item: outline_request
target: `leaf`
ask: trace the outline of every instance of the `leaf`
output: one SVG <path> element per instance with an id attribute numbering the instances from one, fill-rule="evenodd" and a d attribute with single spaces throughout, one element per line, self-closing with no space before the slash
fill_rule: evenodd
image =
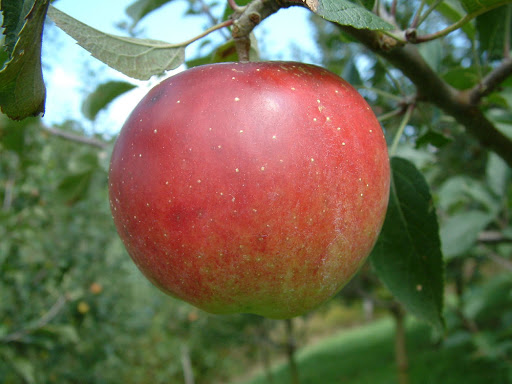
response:
<path id="1" fill-rule="evenodd" d="M 25 383 L 30 384 L 36 384 L 35 375 L 35 371 L 33 363 L 29 360 L 22 357 L 17 356 L 13 350 L 6 348 L 0 348 L 0 358 L 6 361 L 17 374 L 23 379 Z"/>
<path id="2" fill-rule="evenodd" d="M 10 54 L 11 54 L 18 39 L 18 35 L 25 24 L 25 18 L 32 8 L 34 4 L 34 0 L 23 1 L 15 0 L 2 0 L 0 5 L 3 15 L 3 21 L 2 26 L 4 29 L 3 33 L 5 36 L 5 50 Z"/>
<path id="3" fill-rule="evenodd" d="M 506 195 L 506 191 L 510 181 L 511 174 L 510 169 L 505 161 L 500 157 L 491 151 L 487 162 L 486 173 L 487 184 L 492 191 L 497 197 L 504 198 Z"/>
<path id="4" fill-rule="evenodd" d="M 432 201 L 428 185 L 424 178 L 414 165 L 405 159 L 394 157 L 391 161 L 392 172 L 391 191 L 388 210 L 381 234 L 371 255 L 371 262 L 379 277 L 394 295 L 411 313 L 419 318 L 428 322 L 440 331 L 443 327 L 444 321 L 442 317 L 443 303 L 443 264 L 436 213 Z"/>
<path id="5" fill-rule="evenodd" d="M 153 11 L 167 3 L 171 2 L 173 0 L 137 0 L 131 4 L 126 10 L 126 14 L 132 19 L 132 24 L 131 29 L 133 29 L 140 20 L 148 14 Z"/>
<path id="6" fill-rule="evenodd" d="M 473 246 L 477 240 L 479 233 L 485 229 L 493 219 L 495 215 L 487 212 L 474 210 L 459 213 L 445 220 L 441 227 L 441 236 L 443 253 L 448 260 L 466 254 Z"/>
<path id="7" fill-rule="evenodd" d="M 49 4 L 49 0 L 37 0 L 26 17 L 26 21 L 23 26 L 10 56 L 10 60 L 0 72 L 0 107 L 3 112 L 12 119 L 18 120 L 44 113 L 46 90 L 42 75 L 41 58 L 41 43 L 45 17 Z"/>
<path id="8" fill-rule="evenodd" d="M 438 191 L 439 207 L 446 212 L 459 205 L 470 205 L 474 206 L 476 202 L 488 213 L 497 214 L 501 208 L 501 202 L 492 194 L 487 185 L 477 180 L 468 177 L 460 176 L 456 176 L 449 179 L 441 185 Z"/>
<path id="9" fill-rule="evenodd" d="M 424 59 L 434 71 L 438 72 L 440 68 L 441 62 L 443 58 L 443 49 L 441 41 L 437 39 L 426 43 L 419 46 L 419 51 Z"/>
<path id="10" fill-rule="evenodd" d="M 353 3 L 347 0 L 302 0 L 310 10 L 327 20 L 343 25 L 351 26 L 358 29 L 383 30 L 394 30 L 393 26 L 365 8 L 359 5 Z"/>
<path id="11" fill-rule="evenodd" d="M 148 80 L 151 76 L 161 74 L 167 70 L 175 69 L 184 62 L 185 45 L 173 45 L 161 41 L 118 36 L 105 33 L 95 29 L 50 6 L 48 13 L 49 17 L 63 30 L 78 42 L 78 44 L 88 51 L 96 58 L 116 70 L 130 77 L 142 80 Z"/>
<path id="12" fill-rule="evenodd" d="M 464 9 L 469 13 L 476 13 L 480 14 L 500 6 L 511 3 L 511 0 L 459 0 Z"/>
<path id="13" fill-rule="evenodd" d="M 83 199 L 87 197 L 87 193 L 92 180 L 93 172 L 92 170 L 88 170 L 83 172 L 71 174 L 65 177 L 61 181 L 58 185 L 57 190 L 58 196 L 68 204 L 72 204 Z"/>
<path id="14" fill-rule="evenodd" d="M 506 22 L 510 23 L 510 19 L 507 14 L 507 13 L 512 11 L 506 9 L 512 7 L 510 4 L 508 7 L 499 8 L 483 14 L 476 18 L 476 26 L 479 37 L 479 43 L 478 48 L 481 54 L 487 52 L 489 60 L 501 59 L 503 56 L 505 44 L 505 40 L 511 41 L 512 37 L 512 29 L 509 25 L 507 29 Z M 505 37 L 508 32 L 509 36 Z"/>
<path id="15" fill-rule="evenodd" d="M 457 89 L 462 90 L 470 89 L 471 88 L 478 84 L 481 79 L 481 75 L 478 68 L 472 67 L 465 68 L 463 67 L 452 67 L 446 72 L 442 75 L 443 80 L 445 80 L 448 84 Z"/>
<path id="16" fill-rule="evenodd" d="M 416 141 L 415 148 L 421 148 L 428 145 L 431 145 L 437 148 L 441 148 L 453 141 L 451 138 L 439 132 L 429 129 L 426 133 L 419 137 Z"/>
<path id="17" fill-rule="evenodd" d="M 95 91 L 88 95 L 82 106 L 82 112 L 89 120 L 94 120 L 98 113 L 112 102 L 116 98 L 122 94 L 136 87 L 134 84 L 122 81 L 109 81 L 98 86 Z"/>

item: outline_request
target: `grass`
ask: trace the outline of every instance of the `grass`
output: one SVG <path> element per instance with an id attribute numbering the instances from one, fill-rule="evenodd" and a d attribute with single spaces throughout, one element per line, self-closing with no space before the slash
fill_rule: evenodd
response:
<path id="1" fill-rule="evenodd" d="M 383 319 L 369 325 L 336 334 L 314 345 L 301 349 L 297 355 L 300 377 L 300 384 L 397 384 L 397 379 L 394 358 L 394 327 L 391 319 Z M 468 345 L 449 348 L 433 345 L 428 327 L 415 323 L 409 323 L 407 336 L 410 380 L 410 384 L 503 384 L 509 382 L 504 371 L 491 362 L 472 359 Z M 285 384 L 290 383 L 287 367 L 285 363 L 273 367 L 273 384 Z M 269 384 L 262 371 L 253 378 L 241 384 Z"/>

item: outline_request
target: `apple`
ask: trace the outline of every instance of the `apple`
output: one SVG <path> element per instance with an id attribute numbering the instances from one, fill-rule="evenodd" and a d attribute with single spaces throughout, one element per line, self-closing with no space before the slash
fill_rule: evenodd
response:
<path id="1" fill-rule="evenodd" d="M 290 318 L 310 311 L 337 293 L 361 267 L 376 241 L 386 213 L 390 179 L 389 161 L 384 135 L 374 113 L 354 88 L 339 77 L 321 67 L 291 62 L 249 62 L 213 64 L 192 68 L 167 79 L 149 91 L 127 119 L 116 142 L 112 155 L 109 182 L 110 206 L 117 230 L 133 261 L 149 280 L 166 293 L 214 314 L 251 313 L 273 318 Z"/>

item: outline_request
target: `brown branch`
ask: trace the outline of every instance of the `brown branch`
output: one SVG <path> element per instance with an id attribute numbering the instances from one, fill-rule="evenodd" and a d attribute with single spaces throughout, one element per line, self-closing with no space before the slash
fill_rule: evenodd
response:
<path id="1" fill-rule="evenodd" d="M 53 128 L 46 126 L 42 126 L 42 129 L 46 132 L 59 138 L 74 142 L 91 146 L 102 149 L 105 149 L 108 145 L 108 143 L 91 137 L 82 136 L 61 130 Z"/>
<path id="2" fill-rule="evenodd" d="M 465 127 L 466 131 L 478 139 L 482 146 L 497 153 L 512 167 L 512 142 L 508 137 L 501 133 L 476 105 L 470 102 L 469 93 L 456 90 L 443 81 L 440 77 L 427 63 L 414 45 L 409 44 L 387 48 L 391 46 L 382 40 L 387 38 L 377 31 L 361 30 L 346 26 L 341 28 L 377 54 L 384 58 L 403 73 L 417 88 L 418 100 L 434 104 L 447 114 L 455 118 L 461 125 Z"/>
<path id="3" fill-rule="evenodd" d="M 512 57 L 504 60 L 500 65 L 493 70 L 476 86 L 469 92 L 469 99 L 470 103 L 474 104 L 478 104 L 482 98 L 488 95 L 498 88 L 500 84 L 512 75 Z"/>

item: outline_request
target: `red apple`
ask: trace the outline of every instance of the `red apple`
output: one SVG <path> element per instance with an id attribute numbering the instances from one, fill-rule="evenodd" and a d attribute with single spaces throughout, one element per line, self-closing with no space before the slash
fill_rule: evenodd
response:
<path id="1" fill-rule="evenodd" d="M 320 305 L 340 290 L 358 270 L 372 249 L 381 228 L 387 207 L 390 175 L 386 143 L 379 123 L 368 105 L 352 86 L 337 76 L 319 67 L 297 63 L 269 62 L 265 63 L 226 63 L 202 66 L 187 70 L 163 81 L 145 96 L 126 121 L 113 150 L 110 173 L 110 200 L 113 217 L 119 234 L 134 262 L 148 279 L 165 292 L 212 313 L 253 313 L 272 318 L 288 318 L 302 314 Z"/>

